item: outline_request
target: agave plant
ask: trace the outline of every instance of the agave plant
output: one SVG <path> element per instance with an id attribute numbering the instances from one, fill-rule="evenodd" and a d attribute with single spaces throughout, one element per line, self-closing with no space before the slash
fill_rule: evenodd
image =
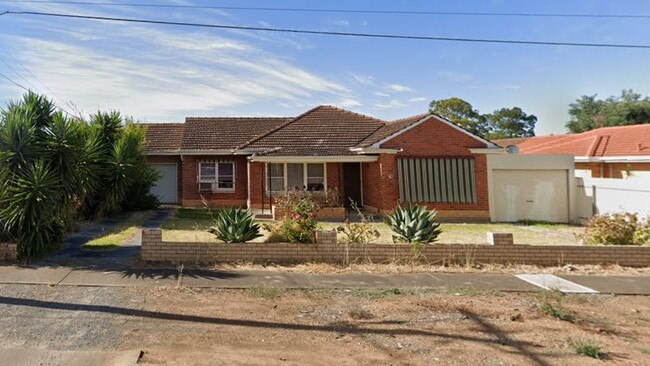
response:
<path id="1" fill-rule="evenodd" d="M 387 215 L 386 223 L 394 233 L 393 238 L 394 242 L 421 243 L 427 243 L 434 242 L 442 231 L 440 228 L 440 223 L 436 222 L 436 218 L 437 214 L 435 210 L 428 210 L 424 207 L 415 205 L 410 205 L 405 208 L 398 206 L 391 214 Z"/>
<path id="2" fill-rule="evenodd" d="M 228 208 L 220 210 L 216 213 L 215 225 L 209 229 L 210 233 L 214 234 L 221 240 L 228 243 L 244 243 L 261 236 L 260 232 L 260 226 L 254 222 L 252 213 L 249 210 Z"/>

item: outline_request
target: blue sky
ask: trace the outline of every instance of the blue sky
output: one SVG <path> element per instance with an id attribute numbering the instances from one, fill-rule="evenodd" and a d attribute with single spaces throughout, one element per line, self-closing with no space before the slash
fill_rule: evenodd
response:
<path id="1" fill-rule="evenodd" d="M 650 95 L 650 50 L 602 49 L 367 39 L 205 29 L 7 15 L 0 17 L 0 72 L 21 83 L 53 97 L 64 108 L 90 113 L 99 109 L 116 109 L 146 122 L 181 121 L 187 116 L 254 115 L 294 116 L 318 104 L 331 104 L 388 120 L 426 111 L 429 100 L 460 96 L 485 113 L 503 107 L 519 106 L 539 117 L 536 134 L 563 133 L 569 103 L 583 94 L 613 95 L 628 87 Z M 650 19 L 598 19 L 490 17 L 270 12 L 135 8 L 49 4 L 0 4 L 0 10 L 26 10 L 256 26 L 315 29 L 320 30 L 461 37 L 584 42 L 650 43 Z M 218 1 L 219 5 L 246 6 L 505 12 L 604 13 L 650 14 L 650 2 L 626 1 L 392 1 L 245 1 Z M 0 78 L 0 104 L 19 96 L 22 90 Z M 160 4 L 215 4 L 209 1 L 175 1 L 155 0 Z"/>

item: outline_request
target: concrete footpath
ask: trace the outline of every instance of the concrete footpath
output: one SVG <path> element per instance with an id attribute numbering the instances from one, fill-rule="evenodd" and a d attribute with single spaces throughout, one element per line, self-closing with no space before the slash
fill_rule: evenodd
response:
<path id="1" fill-rule="evenodd" d="M 39 266 L 0 266 L 0 284 L 25 284 L 59 286 L 118 286 L 223 288 L 247 288 L 270 287 L 303 289 L 314 288 L 352 288 L 434 288 L 444 290 L 462 289 L 480 291 L 528 292 L 546 290 L 550 283 L 561 283 L 563 292 L 650 295 L 650 276 L 625 276 L 549 275 L 521 276 L 524 280 L 510 274 L 466 273 L 443 273 L 433 272 L 390 274 L 344 273 L 330 274 L 320 274 L 259 270 L 231 270 L 225 271 L 201 269 L 163 268 L 142 268 L 123 266 L 113 268 L 85 266 Z"/>

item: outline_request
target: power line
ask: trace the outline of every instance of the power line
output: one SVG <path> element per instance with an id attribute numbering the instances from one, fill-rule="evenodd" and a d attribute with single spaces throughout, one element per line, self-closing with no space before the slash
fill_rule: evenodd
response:
<path id="1" fill-rule="evenodd" d="M 34 12 L 24 11 L 8 11 L 7 14 L 20 15 L 30 15 L 81 19 L 137 23 L 210 28 L 237 30 L 264 31 L 269 32 L 303 34 L 337 36 L 369 38 L 433 41 L 464 42 L 471 43 L 486 43 L 554 46 L 594 47 L 603 48 L 650 49 L 650 45 L 646 44 L 627 44 L 571 42 L 536 41 L 520 40 L 475 38 L 428 36 L 406 35 L 389 34 L 323 31 L 303 29 L 261 27 L 242 26 L 215 24 L 180 22 L 114 17 L 93 16 L 57 13 Z"/>
<path id="2" fill-rule="evenodd" d="M 0 77 L 1 77 L 20 88 L 28 92 L 32 92 L 32 90 L 17 82 L 13 80 L 4 74 L 0 72 Z M 53 104 L 60 109 L 69 115 L 73 116 L 75 115 L 71 113 L 62 107 L 58 105 L 53 101 L 52 102 Z"/>
<path id="3" fill-rule="evenodd" d="M 0 3 L 8 3 L 21 4 L 19 3 L 82 5 L 120 7 L 166 8 L 185 9 L 203 9 L 248 11 L 271 12 L 291 12 L 314 13 L 375 14 L 412 15 L 436 15 L 459 16 L 480 16 L 503 17 L 535 17 L 558 18 L 635 18 L 650 19 L 650 14 L 599 14 L 577 13 L 525 13 L 503 12 L 472 12 L 450 11 L 427 11 L 393 10 L 349 9 L 298 8 L 280 7 L 252 7 L 230 6 L 204 5 L 150 4 L 152 3 L 114 3 L 95 1 L 38 1 L 32 0 L 20 1 L 0 0 Z"/>

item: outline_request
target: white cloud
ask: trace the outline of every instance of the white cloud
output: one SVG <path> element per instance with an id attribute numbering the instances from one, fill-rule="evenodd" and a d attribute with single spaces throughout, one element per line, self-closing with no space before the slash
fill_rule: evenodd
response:
<path id="1" fill-rule="evenodd" d="M 366 85 L 370 85 L 374 84 L 375 78 L 372 76 L 368 75 L 358 74 L 351 72 L 348 73 L 353 77 L 353 79 L 359 83 Z"/>
<path id="2" fill-rule="evenodd" d="M 408 105 L 401 102 L 395 99 L 393 99 L 386 103 L 379 103 L 375 104 L 375 107 L 383 109 L 395 109 L 408 107 Z"/>
<path id="3" fill-rule="evenodd" d="M 340 19 L 332 21 L 332 25 L 333 24 L 340 27 L 348 27 L 350 26 L 350 22 L 346 19 Z"/>
<path id="4" fill-rule="evenodd" d="M 355 99 L 351 98 L 345 98 L 341 100 L 335 105 L 345 108 L 349 108 L 352 107 L 361 106 L 362 104 L 361 102 Z"/>
<path id="5" fill-rule="evenodd" d="M 390 94 L 379 91 L 377 91 L 373 94 L 376 96 L 383 97 L 388 97 L 392 96 Z"/>
<path id="6" fill-rule="evenodd" d="M 410 87 L 399 84 L 390 84 L 386 86 L 387 88 L 388 89 L 395 92 L 409 92 L 413 91 Z"/>
<path id="7" fill-rule="evenodd" d="M 99 109 L 118 109 L 138 119 L 179 119 L 186 115 L 201 113 L 211 113 L 215 110 L 267 101 L 282 101 L 291 104 L 301 103 L 307 98 L 313 98 L 315 93 L 321 95 L 335 95 L 349 91 L 344 86 L 332 82 L 259 51 L 264 57 L 250 57 L 250 47 L 196 48 L 190 44 L 182 44 L 182 39 L 161 44 L 156 53 L 148 49 L 142 52 L 152 52 L 149 59 L 142 60 L 137 52 L 127 52 L 128 57 L 111 56 L 102 50 L 93 50 L 87 47 L 23 37 L 11 37 L 12 43 L 24 46 L 17 55 L 36 76 L 58 96 L 65 100 L 73 100 L 82 110 L 91 111 Z M 165 59 L 163 55 L 180 54 L 186 55 L 177 60 L 173 58 Z M 208 44 L 216 45 L 216 41 Z M 353 103 L 351 98 L 347 103 Z M 155 36 L 151 41 L 156 42 Z"/>
<path id="8" fill-rule="evenodd" d="M 424 97 L 415 97 L 408 100 L 408 102 L 412 103 L 416 103 L 425 101 L 428 99 Z"/>

